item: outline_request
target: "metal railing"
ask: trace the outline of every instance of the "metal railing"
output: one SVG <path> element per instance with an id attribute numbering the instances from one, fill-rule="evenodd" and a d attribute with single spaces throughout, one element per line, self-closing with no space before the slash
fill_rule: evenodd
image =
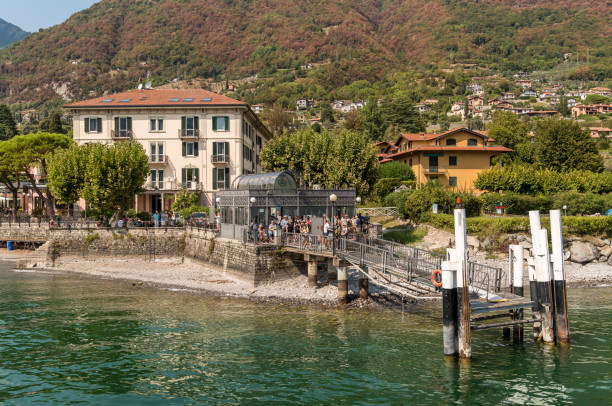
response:
<path id="1" fill-rule="evenodd" d="M 133 136 L 133 131 L 131 130 L 111 130 L 111 138 L 120 139 L 125 139 L 132 138 Z"/>
<path id="2" fill-rule="evenodd" d="M 230 154 L 213 154 L 211 157 L 211 162 L 214 164 L 228 164 L 230 160 L 229 155 Z"/>
<path id="3" fill-rule="evenodd" d="M 179 128 L 178 133 L 179 138 L 198 138 L 200 135 L 200 130 L 196 129 L 180 129 Z"/>
<path id="4" fill-rule="evenodd" d="M 376 207 L 372 208 L 358 208 L 355 210 L 365 216 L 373 217 L 382 216 L 399 216 L 398 208 L 394 207 Z"/>
<path id="5" fill-rule="evenodd" d="M 502 268 L 494 267 L 478 263 L 471 261 L 467 261 L 467 268 L 468 284 L 474 289 L 479 291 L 480 294 L 485 293 L 487 300 L 491 293 L 496 293 L 501 292 L 502 288 L 504 288 L 503 283 L 505 273 Z"/>
<path id="6" fill-rule="evenodd" d="M 149 158 L 149 164 L 165 164 L 168 162 L 167 155 L 160 155 L 156 154 L 154 155 L 150 155 Z"/>

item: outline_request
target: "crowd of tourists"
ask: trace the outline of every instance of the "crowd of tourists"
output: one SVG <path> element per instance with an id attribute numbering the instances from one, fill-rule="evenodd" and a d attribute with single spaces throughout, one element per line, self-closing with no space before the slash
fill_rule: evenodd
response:
<path id="1" fill-rule="evenodd" d="M 364 217 L 360 213 L 352 217 L 347 214 L 336 216 L 332 219 L 324 214 L 322 221 L 316 221 L 310 216 L 284 216 L 271 219 L 267 225 L 259 221 L 259 218 L 252 220 L 249 226 L 249 239 L 256 242 L 275 242 L 277 238 L 280 238 L 281 233 L 285 233 L 294 238 L 298 235 L 312 235 L 322 237 L 331 241 L 334 236 L 341 238 L 347 238 L 360 233 L 366 232 L 369 227 L 369 217 Z"/>

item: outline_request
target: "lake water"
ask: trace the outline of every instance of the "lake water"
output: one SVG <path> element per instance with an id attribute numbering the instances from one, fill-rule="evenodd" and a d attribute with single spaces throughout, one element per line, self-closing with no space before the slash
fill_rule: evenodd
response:
<path id="1" fill-rule="evenodd" d="M 36 404 L 221 404 L 270 405 L 290 404 L 379 405 L 457 404 L 606 405 L 612 400 L 612 288 L 569 290 L 572 345 L 566 349 L 533 343 L 528 327 L 524 344 L 515 344 L 502 338 L 500 331 L 478 331 L 473 334 L 473 359 L 470 365 L 447 364 L 442 360 L 441 312 L 436 306 L 413 309 L 409 312 L 329 309 L 249 303 L 243 300 L 202 297 L 196 294 L 133 287 L 127 283 L 67 275 L 13 272 L 0 263 L 0 402 L 9 405 Z"/>

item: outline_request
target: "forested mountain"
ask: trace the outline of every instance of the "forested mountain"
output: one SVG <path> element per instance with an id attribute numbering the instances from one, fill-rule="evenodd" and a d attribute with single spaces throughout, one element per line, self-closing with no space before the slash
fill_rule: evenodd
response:
<path id="1" fill-rule="evenodd" d="M 590 64 L 585 74 L 596 77 L 611 77 L 612 53 L 611 2 L 586 0 L 197 0 L 103 0 L 59 25 L 36 33 L 0 52 L 0 101 L 14 103 L 21 101 L 35 103 L 61 95 L 73 100 L 134 87 L 139 79 L 149 74 L 156 85 L 175 79 L 212 78 L 223 80 L 257 74 L 262 77 L 283 69 L 294 70 L 309 62 L 331 62 L 310 72 L 324 89 L 345 86 L 359 80 L 374 82 L 393 72 L 450 67 L 456 63 L 476 63 L 500 71 L 518 71 L 550 68 L 563 61 L 563 54 L 570 52 L 584 59 L 588 48 Z"/>
<path id="2" fill-rule="evenodd" d="M 28 33 L 17 26 L 6 21 L 0 18 L 0 49 L 5 47 L 15 42 L 20 40 L 25 37 Z"/>

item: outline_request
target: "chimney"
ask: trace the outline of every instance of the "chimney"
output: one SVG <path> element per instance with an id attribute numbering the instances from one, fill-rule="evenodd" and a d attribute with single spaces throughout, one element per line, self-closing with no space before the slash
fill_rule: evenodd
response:
<path id="1" fill-rule="evenodd" d="M 420 135 L 421 140 L 424 140 L 425 139 L 425 135 L 424 132 L 421 132 Z"/>

